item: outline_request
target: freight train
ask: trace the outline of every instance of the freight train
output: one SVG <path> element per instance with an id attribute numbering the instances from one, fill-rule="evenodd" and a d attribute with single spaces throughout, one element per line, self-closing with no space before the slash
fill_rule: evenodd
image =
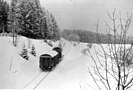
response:
<path id="1" fill-rule="evenodd" d="M 57 52 L 57 55 L 56 55 L 52 57 L 52 56 L 48 54 L 44 54 L 40 56 L 40 65 L 39 66 L 42 71 L 47 70 L 52 70 L 52 68 L 56 66 L 62 59 L 62 48 L 58 47 L 56 47 L 52 49 Z"/>

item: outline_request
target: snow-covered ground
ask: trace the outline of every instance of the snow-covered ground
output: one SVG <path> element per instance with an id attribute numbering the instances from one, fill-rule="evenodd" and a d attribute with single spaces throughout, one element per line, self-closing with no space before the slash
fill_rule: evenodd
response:
<path id="1" fill-rule="evenodd" d="M 14 47 L 12 43 L 12 38 L 10 37 L 0 37 L 0 88 L 13 89 L 17 88 L 18 89 L 24 88 L 29 82 L 31 82 L 34 77 L 39 73 L 40 73 L 39 64 L 39 56 L 42 54 L 47 53 L 52 53 L 52 55 L 58 54 L 57 53 L 53 51 L 51 52 L 52 48 L 45 43 L 44 44 L 42 40 L 31 40 L 31 47 L 34 43 L 37 55 L 36 57 L 35 57 L 29 53 L 28 52 L 29 58 L 29 60 L 26 60 L 24 59 L 19 55 L 22 49 L 24 42 L 26 46 L 27 45 L 28 45 L 28 39 L 24 37 L 19 37 L 18 40 L 19 38 L 18 42 L 19 42 L 17 47 Z M 30 53 L 30 48 L 29 51 Z M 28 48 L 28 46 L 26 47 Z"/>
<path id="2" fill-rule="evenodd" d="M 42 41 L 44 40 L 36 40 L 30 39 L 31 47 L 33 43 L 34 44 L 36 49 L 37 56 L 35 57 L 32 55 L 28 53 L 29 57 L 30 57 L 29 60 L 26 60 L 22 58 L 19 54 L 21 52 L 24 42 L 26 46 L 28 49 L 28 39 L 24 37 L 20 37 L 18 38 L 18 42 L 19 42 L 17 47 L 14 47 L 12 44 L 12 38 L 10 37 L 0 37 L 0 72 L 1 76 L 0 77 L 0 88 L 13 89 L 17 88 L 18 89 L 28 88 L 30 87 L 25 87 L 41 72 L 39 68 L 39 57 L 41 54 L 48 53 L 52 53 L 53 56 L 54 54 L 55 56 L 56 52 L 52 51 L 52 47 L 51 47 Z M 87 68 L 88 64 L 86 62 L 90 63 L 87 57 L 81 53 L 82 49 L 84 49 L 86 45 L 87 44 L 81 44 L 75 47 L 72 46 L 70 42 L 66 41 L 65 40 L 65 44 L 63 52 L 64 56 L 64 57 L 61 63 L 52 71 L 50 73 L 47 77 L 37 88 L 44 89 L 57 89 L 55 90 L 61 89 L 65 89 L 69 88 L 70 89 L 79 88 L 80 90 L 80 84 L 81 86 L 82 82 L 87 81 L 88 76 L 87 75 Z M 43 72 L 45 76 L 45 74 L 48 72 Z"/>
<path id="3" fill-rule="evenodd" d="M 85 55 L 84 51 L 87 47 L 87 43 L 81 43 L 76 46 L 73 46 L 69 41 L 63 40 L 62 40 L 64 44 L 63 50 L 63 54 L 64 56 L 62 60 L 52 71 L 48 73 L 47 71 L 41 72 L 39 68 L 39 57 L 41 54 L 48 53 L 52 54 L 53 56 L 57 54 L 56 52 L 52 51 L 52 47 L 51 47 L 41 40 L 37 40 L 31 39 L 30 40 L 31 47 L 34 44 L 37 55 L 36 57 L 35 57 L 29 53 L 28 54 L 30 58 L 27 60 L 23 59 L 19 54 L 21 52 L 23 44 L 25 43 L 26 47 L 28 48 L 29 39 L 28 39 L 24 37 L 20 37 L 18 38 L 18 42 L 19 42 L 17 47 L 12 46 L 12 38 L 10 37 L 0 37 L 0 89 L 36 89 L 55 90 L 97 90 L 97 88 L 92 78 L 89 74 L 88 70 L 88 66 L 91 66 L 93 63 L 91 59 L 91 58 L 86 55 Z M 95 44 L 94 46 L 90 49 L 93 54 L 95 52 L 93 48 L 95 45 L 98 50 L 100 46 Z M 30 51 L 30 49 L 27 50 Z"/>

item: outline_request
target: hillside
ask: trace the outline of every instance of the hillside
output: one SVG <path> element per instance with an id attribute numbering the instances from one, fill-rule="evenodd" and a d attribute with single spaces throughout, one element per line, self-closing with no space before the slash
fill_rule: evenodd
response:
<path id="1" fill-rule="evenodd" d="M 31 45 L 34 44 L 36 49 L 37 56 L 35 57 L 29 53 L 28 54 L 30 58 L 28 59 L 30 60 L 26 60 L 19 55 L 22 49 L 24 42 L 27 48 L 28 39 L 24 37 L 19 37 L 19 42 L 17 47 L 14 47 L 12 43 L 12 38 L 10 37 L 0 37 L 0 69 L 1 76 L 0 79 L 0 88 L 13 89 L 17 88 L 18 89 L 22 88 L 28 83 L 40 72 L 39 65 L 39 56 L 42 54 L 47 53 L 51 53 L 52 48 L 45 43 L 41 40 L 35 40 L 31 39 Z M 54 55 L 57 53 L 53 51 L 52 54 Z M 31 49 L 27 50 L 30 51 L 30 50 Z"/>
<path id="2" fill-rule="evenodd" d="M 79 40 L 80 42 L 87 43 L 100 43 L 104 44 L 109 43 L 114 43 L 114 39 L 114 35 L 110 34 L 97 33 L 95 32 L 84 30 L 75 30 L 63 29 L 65 30 L 61 31 L 61 36 L 67 40 L 71 41 L 73 39 L 68 37 L 72 34 L 73 35 L 74 34 L 78 35 L 80 39 Z M 127 37 L 126 43 L 128 43 L 126 44 L 132 43 L 132 37 Z M 120 42 L 120 37 L 116 37 L 116 43 L 115 41 L 116 44 L 120 44 L 121 40 Z"/>
<path id="3" fill-rule="evenodd" d="M 32 55 L 28 53 L 30 58 L 27 60 L 23 59 L 19 54 L 24 43 L 25 43 L 27 49 L 27 47 L 28 39 L 24 37 L 19 37 L 19 42 L 17 47 L 14 47 L 12 44 L 12 38 L 10 37 L 0 37 L 0 71 L 1 75 L 0 80 L 0 88 L 3 89 L 22 89 L 26 87 L 40 72 L 39 65 L 39 57 L 41 54 L 48 53 L 53 55 L 57 53 L 51 52 L 52 48 L 41 40 L 38 40 L 30 39 L 33 45 L 34 44 L 35 45 L 37 56 L 35 57 Z M 72 46 L 73 45 L 69 42 L 62 39 L 64 41 L 65 45 L 63 49 L 63 53 L 64 57 L 61 63 L 52 71 L 50 73 L 47 77 L 37 88 L 38 89 L 51 89 L 58 90 L 67 89 L 71 90 L 75 88 L 80 89 L 80 84 L 85 83 L 83 82 L 87 81 L 88 76 L 87 71 L 88 63 L 88 57 L 87 57 L 83 54 L 81 52 L 85 47 L 86 49 L 86 44 L 81 44 L 76 46 L 76 48 Z M 27 88 L 31 89 L 33 88 L 28 87 Z M 44 76 L 46 72 L 44 72 Z"/>
<path id="4" fill-rule="evenodd" d="M 56 52 L 52 51 L 52 47 L 47 44 L 41 40 L 29 39 L 28 38 L 24 37 L 19 37 L 19 42 L 17 47 L 14 47 L 12 43 L 12 38 L 10 37 L 0 37 L 0 75 L 1 73 L 0 82 L 0 89 L 37 89 L 56 90 L 89 90 L 98 90 L 98 89 L 91 76 L 88 70 L 88 66 L 92 71 L 93 69 L 94 62 L 93 62 L 91 57 L 88 56 L 88 49 L 90 49 L 91 52 L 94 56 L 97 63 L 98 61 L 95 55 L 95 50 L 99 50 L 103 48 L 99 47 L 101 46 L 93 43 L 92 48 L 87 47 L 87 43 L 80 43 L 75 46 L 73 46 L 71 42 L 62 39 L 63 44 L 64 42 L 63 50 L 63 54 L 64 56 L 61 62 L 51 71 L 43 71 L 45 72 L 40 71 L 39 64 L 39 56 L 42 54 L 47 53 L 53 55 L 53 56 L 57 54 Z M 23 44 L 25 43 L 27 49 L 30 51 L 30 49 L 28 49 L 28 41 L 30 40 L 31 41 L 31 45 L 34 44 L 36 49 L 37 56 L 35 57 L 29 53 L 28 54 L 30 58 L 29 59 L 29 60 L 24 59 L 18 54 L 21 52 Z M 116 83 L 117 83 L 110 75 L 110 84 L 112 89 L 115 89 Z M 106 51 L 107 52 L 108 52 L 106 44 L 102 44 Z M 103 84 L 98 81 L 96 82 L 102 87 L 104 87 Z M 104 76 L 105 72 L 106 71 L 102 70 L 101 72 Z M 103 57 L 98 59 L 103 60 Z M 128 48 L 131 45 L 127 45 Z M 107 90 L 103 88 L 102 88 L 102 90 Z M 131 75 L 129 78 L 133 75 L 131 73 Z M 110 61 L 110 59 L 107 60 Z"/>

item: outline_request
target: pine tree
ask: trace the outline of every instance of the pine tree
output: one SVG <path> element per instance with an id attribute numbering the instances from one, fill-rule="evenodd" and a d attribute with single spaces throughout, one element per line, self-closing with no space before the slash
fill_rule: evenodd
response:
<path id="1" fill-rule="evenodd" d="M 92 48 L 92 43 L 88 43 L 87 46 L 88 49 Z"/>
<path id="2" fill-rule="evenodd" d="M 34 4 L 35 2 L 35 11 L 36 19 L 36 23 L 35 23 L 37 28 L 36 31 L 35 31 L 38 37 L 38 38 L 42 38 L 43 36 L 43 32 L 42 34 L 43 29 L 46 29 L 44 28 L 43 27 L 45 23 L 45 12 L 44 14 L 43 9 L 40 4 L 39 0 L 35 0 Z"/>
<path id="3" fill-rule="evenodd" d="M 21 17 L 20 15 L 19 20 L 20 18 L 19 22 L 21 26 L 21 30 L 22 29 L 20 33 L 21 35 L 32 38 L 42 38 L 44 36 L 43 33 L 43 32 L 45 28 L 44 28 L 46 20 L 45 19 L 45 13 L 41 7 L 38 0 L 33 1 L 35 2 L 22 1 L 19 6 L 20 10 Z"/>
<path id="4" fill-rule="evenodd" d="M 53 39 L 58 40 L 60 39 L 60 33 L 59 28 L 54 16 L 51 14 L 51 17 L 52 21 L 51 19 L 53 26 L 52 30 L 53 28 Z"/>
<path id="5" fill-rule="evenodd" d="M 20 16 L 18 14 L 18 10 L 19 12 L 17 5 L 17 0 L 11 0 L 11 5 L 10 6 L 8 20 L 9 18 L 9 23 L 8 28 L 10 29 L 9 32 L 10 30 L 13 34 L 13 43 L 15 47 L 16 45 L 17 35 L 14 34 L 17 34 L 18 30 L 17 32 L 18 28 L 18 18 L 16 17 Z M 15 41 L 15 39 L 16 39 L 16 40 Z"/>
<path id="6" fill-rule="evenodd" d="M 9 5 L 6 1 L 0 0 L 0 33 L 3 32 L 8 32 L 7 28 L 8 16 L 9 9 Z"/>
<path id="7" fill-rule="evenodd" d="M 22 1 L 18 7 L 19 7 L 20 11 L 19 10 L 20 16 L 18 17 L 19 19 L 19 23 L 21 30 L 19 33 L 20 34 L 27 37 L 31 37 L 32 34 L 33 36 L 33 32 L 32 27 L 33 29 L 32 25 L 34 22 L 32 21 L 34 21 L 32 17 L 32 14 L 30 13 L 34 12 L 30 9 L 32 9 L 32 4 L 31 4 L 26 1 Z"/>
<path id="8" fill-rule="evenodd" d="M 19 6 L 19 14 L 20 14 L 18 18 L 19 20 L 20 29 L 21 29 L 19 33 L 20 34 L 27 37 L 34 38 L 52 39 L 59 40 L 60 38 L 60 33 L 59 28 L 55 19 L 54 16 L 47 11 L 43 8 L 41 6 L 39 0 L 35 0 L 32 2 L 31 2 L 27 0 L 25 2 L 25 0 L 21 2 Z"/>
<path id="9" fill-rule="evenodd" d="M 36 56 L 35 47 L 33 43 L 31 50 L 31 54 L 35 56 Z"/>
<path id="10" fill-rule="evenodd" d="M 60 33 L 59 28 L 56 21 L 54 16 L 52 14 L 48 13 L 48 23 L 47 21 L 48 25 L 48 39 L 59 40 L 60 38 Z"/>
<path id="11" fill-rule="evenodd" d="M 49 34 L 49 24 L 50 22 L 49 13 L 46 9 L 45 11 L 45 8 L 43 8 L 43 12 L 44 16 L 42 24 L 43 26 L 43 32 L 42 30 L 44 41 L 48 41 L 46 40 L 48 39 L 50 35 Z"/>
<path id="12" fill-rule="evenodd" d="M 27 60 L 29 59 L 28 52 L 27 48 L 26 50 L 25 43 L 22 50 L 21 54 L 20 52 L 20 56 L 21 56 Z"/>
<path id="13" fill-rule="evenodd" d="M 39 30 L 41 30 L 41 34 L 43 39 L 46 39 L 48 35 L 48 29 L 47 16 L 47 12 L 44 7 L 43 9 L 42 7 L 42 15 L 40 19 L 40 23 L 41 21 L 40 25 L 41 29 Z"/>

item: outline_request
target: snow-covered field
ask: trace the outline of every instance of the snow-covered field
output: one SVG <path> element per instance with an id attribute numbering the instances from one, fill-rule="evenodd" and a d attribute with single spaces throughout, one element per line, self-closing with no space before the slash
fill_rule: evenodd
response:
<path id="1" fill-rule="evenodd" d="M 10 37 L 0 37 L 0 88 L 6 88 L 6 89 L 10 88 L 15 88 L 19 89 L 24 88 L 39 72 L 40 74 L 39 63 L 39 56 L 44 53 L 46 53 L 51 50 L 53 49 L 44 43 L 41 43 L 44 41 L 38 40 L 30 40 L 33 41 L 32 44 L 34 43 L 36 50 L 37 55 L 35 58 L 33 55 L 29 54 L 29 60 L 26 60 L 24 59 L 19 55 L 22 49 L 24 42 L 26 46 L 28 42 L 27 38 L 23 37 L 21 37 L 19 38 L 19 42 L 17 47 L 14 47 L 12 44 L 12 38 Z M 56 54 L 56 52 L 53 52 L 53 54 Z"/>
<path id="2" fill-rule="evenodd" d="M 49 74 L 46 71 L 42 73 L 41 72 L 39 68 L 39 57 L 40 55 L 45 53 L 49 53 L 53 55 L 56 55 L 56 52 L 52 51 L 52 47 L 51 47 L 42 41 L 44 40 L 38 40 L 30 39 L 30 41 L 31 47 L 33 43 L 34 45 L 36 50 L 37 56 L 35 57 L 29 53 L 28 52 L 29 58 L 29 60 L 26 60 L 22 58 L 19 54 L 21 52 L 23 44 L 25 43 L 26 47 L 28 48 L 28 39 L 24 37 L 20 37 L 18 38 L 18 42 L 19 42 L 17 47 L 14 47 L 12 44 L 12 38 L 10 37 L 0 37 L 0 89 L 36 89 L 55 90 L 97 90 L 97 88 L 93 80 L 89 74 L 88 70 L 88 66 L 92 65 L 93 63 L 90 57 L 89 57 L 83 53 L 83 49 L 84 51 L 87 47 L 87 44 L 85 43 L 81 43 L 76 46 L 74 46 L 69 42 L 65 40 L 63 40 L 65 44 L 64 43 L 65 46 L 63 48 L 63 54 L 64 56 L 62 60 Z M 91 52 L 94 52 L 93 48 L 91 48 Z M 94 45 L 98 48 L 100 46 L 96 45 Z M 30 51 L 30 49 L 27 50 Z M 46 76 L 45 77 L 45 78 L 42 77 Z"/>
<path id="3" fill-rule="evenodd" d="M 19 54 L 21 52 L 24 42 L 27 48 L 28 46 L 28 42 L 27 38 L 23 37 L 19 37 L 18 39 L 18 43 L 19 42 L 17 47 L 14 47 L 12 44 L 12 38 L 10 37 L 0 37 L 0 80 L 0 88 L 11 89 L 16 89 L 14 88 L 21 89 L 25 88 L 27 84 L 28 84 L 41 72 L 39 68 L 39 57 L 40 55 L 45 53 L 49 53 L 52 51 L 52 53 L 55 54 L 52 50 L 53 49 L 41 40 L 32 40 L 31 38 L 31 45 L 34 44 L 36 49 L 37 56 L 36 57 L 32 56 L 34 55 L 28 54 L 30 58 L 27 60 L 23 59 Z M 62 61 L 59 65 L 57 65 L 55 69 L 52 71 L 50 73 L 44 80 L 37 88 L 38 89 L 57 89 L 55 90 L 62 89 L 73 89 L 75 88 L 80 89 L 80 85 L 88 79 L 87 72 L 87 68 L 89 61 L 87 57 L 81 53 L 82 49 L 86 48 L 86 44 L 81 44 L 75 47 L 72 46 L 70 42 L 66 41 L 65 44 L 64 50 L 63 51 L 64 57 Z M 44 72 L 44 76 L 46 73 L 48 72 Z"/>

